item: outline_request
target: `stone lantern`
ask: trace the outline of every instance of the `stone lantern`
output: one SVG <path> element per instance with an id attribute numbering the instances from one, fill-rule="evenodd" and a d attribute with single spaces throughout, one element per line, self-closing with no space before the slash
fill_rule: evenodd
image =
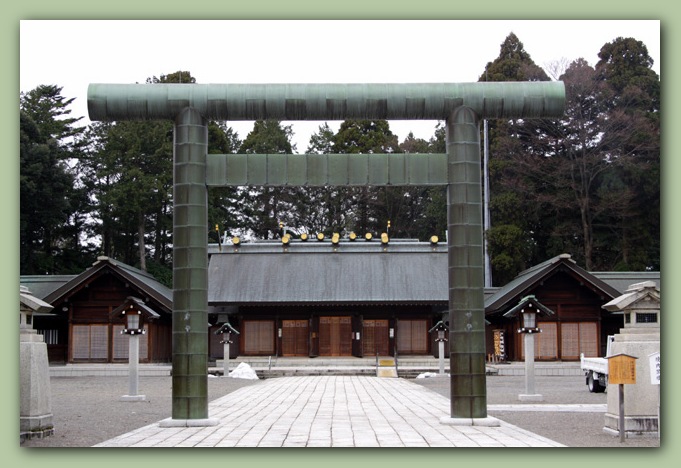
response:
<path id="1" fill-rule="evenodd" d="M 112 311 L 111 315 L 117 318 L 121 317 L 125 319 L 125 326 L 121 333 L 129 335 L 129 390 L 127 395 L 121 396 L 120 401 L 126 401 L 133 402 L 146 400 L 145 395 L 138 393 L 139 376 L 139 343 L 140 335 L 144 335 L 146 331 L 144 327 L 144 323 L 159 318 L 158 314 L 145 304 L 143 300 L 135 297 L 128 297 L 122 305 Z"/>
<path id="2" fill-rule="evenodd" d="M 624 406 L 624 434 L 628 437 L 657 437 L 659 433 L 659 409 L 660 401 L 659 384 L 659 375 L 651 362 L 650 356 L 655 355 L 659 358 L 660 348 L 660 292 L 655 283 L 648 281 L 631 285 L 624 294 L 605 304 L 603 308 L 611 312 L 624 315 L 624 326 L 614 337 L 611 347 L 611 355 L 623 354 L 637 358 L 635 371 L 636 379 L 634 384 L 626 385 L 626 400 Z M 615 435 L 619 433 L 619 409 L 618 392 L 608 390 L 604 432 Z"/>
<path id="3" fill-rule="evenodd" d="M 439 368 L 439 374 L 444 375 L 445 373 L 444 367 L 445 347 L 445 343 L 448 341 L 447 334 L 449 331 L 449 327 L 445 321 L 441 320 L 434 326 L 429 330 L 429 334 L 430 333 L 437 331 L 437 337 L 435 340 L 438 344 L 439 348 L 438 352 Z"/>
<path id="4" fill-rule="evenodd" d="M 518 330 L 519 333 L 524 335 L 525 370 L 525 382 L 526 386 L 525 393 L 519 395 L 519 400 L 524 401 L 543 401 L 542 395 L 535 392 L 535 368 L 534 364 L 535 342 L 535 334 L 542 332 L 537 326 L 536 319 L 538 315 L 549 316 L 555 313 L 543 305 L 533 295 L 529 295 L 522 298 L 517 305 L 504 314 L 504 317 L 514 317 L 521 313 L 521 320 L 522 326 Z"/>
<path id="5" fill-rule="evenodd" d="M 219 329 L 215 331 L 215 335 L 222 334 L 223 338 L 221 342 L 223 345 L 223 376 L 228 378 L 229 374 L 230 344 L 232 344 L 231 336 L 233 333 L 237 335 L 240 333 L 229 323 L 228 317 L 225 322 L 221 325 Z"/>
<path id="6" fill-rule="evenodd" d="M 47 346 L 42 336 L 32 326 L 34 314 L 43 314 L 50 313 L 52 306 L 34 296 L 26 287 L 20 285 L 20 415 L 20 441 L 35 438 L 42 438 L 53 434 L 54 430 L 51 406 L 51 392 L 49 376 L 49 367 L 47 351 Z"/>

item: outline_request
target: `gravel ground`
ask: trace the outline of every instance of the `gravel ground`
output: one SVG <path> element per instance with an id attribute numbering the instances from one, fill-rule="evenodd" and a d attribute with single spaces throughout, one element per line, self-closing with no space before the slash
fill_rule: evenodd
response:
<path id="1" fill-rule="evenodd" d="M 53 418 L 55 429 L 54 435 L 41 439 L 35 439 L 23 442 L 21 447 L 88 447 L 143 426 L 171 417 L 172 390 L 170 377 L 139 377 L 139 393 L 146 396 L 147 402 L 119 402 L 120 396 L 128 393 L 128 377 L 60 377 L 51 379 Z M 525 411 L 501 412 L 490 411 L 489 415 L 556 441 L 571 447 L 659 447 L 659 438 L 629 438 L 620 444 L 619 437 L 603 433 L 604 413 L 529 412 Z M 588 392 L 582 377 L 537 377 L 536 391 L 543 395 L 545 404 L 606 404 L 606 394 L 593 394 Z M 524 393 L 524 378 L 491 376 L 487 378 L 488 405 L 505 404 L 519 404 L 518 394 Z M 212 401 L 243 386 L 257 385 L 262 381 L 230 378 L 212 378 L 208 378 L 208 399 Z M 449 379 L 444 376 L 412 380 L 449 398 Z"/>
<path id="2" fill-rule="evenodd" d="M 34 439 L 23 442 L 21 447 L 89 447 L 138 428 L 154 423 L 172 416 L 172 377 L 139 377 L 138 394 L 145 395 L 147 401 L 137 402 L 119 402 L 120 396 L 128 394 L 129 386 L 128 376 L 123 377 L 51 377 L 50 382 L 52 394 L 51 404 L 53 414 L 54 434 L 42 439 Z M 208 377 L 208 400 L 212 401 L 240 388 L 249 385 L 256 385 L 261 381 L 244 379 Z"/>
<path id="3" fill-rule="evenodd" d="M 604 413 L 508 411 L 490 411 L 489 415 L 571 447 L 660 447 L 660 439 L 651 437 L 627 438 L 622 444 L 618 435 L 614 436 L 603 432 L 604 422 Z M 582 376 L 537 376 L 535 391 L 543 396 L 542 404 L 607 404 L 607 393 L 589 393 Z M 487 405 L 523 404 L 517 396 L 525 393 L 525 376 L 487 376 Z M 448 398 L 450 390 L 449 377 L 435 377 L 433 378 L 418 379 L 412 380 Z"/>

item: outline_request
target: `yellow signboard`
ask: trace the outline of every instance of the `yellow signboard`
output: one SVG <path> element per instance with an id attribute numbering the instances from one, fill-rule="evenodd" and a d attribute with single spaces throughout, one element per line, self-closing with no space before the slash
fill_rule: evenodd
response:
<path id="1" fill-rule="evenodd" d="M 608 372 L 608 384 L 636 384 L 636 357 L 623 354 L 619 354 L 614 356 L 608 357 L 608 363 L 609 367 Z"/>

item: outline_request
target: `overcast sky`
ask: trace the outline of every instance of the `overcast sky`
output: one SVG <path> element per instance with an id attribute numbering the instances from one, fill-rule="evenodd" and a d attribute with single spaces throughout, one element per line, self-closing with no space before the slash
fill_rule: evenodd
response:
<path id="1" fill-rule="evenodd" d="M 402 21 L 272 21 L 187 21 L 32 20 L 20 22 L 20 91 L 28 91 L 42 84 L 53 84 L 63 87 L 62 96 L 76 99 L 72 107 L 72 116 L 83 116 L 87 124 L 87 89 L 89 83 L 141 83 L 154 76 L 158 77 L 180 70 L 189 71 L 198 83 L 381 83 L 476 82 L 488 62 L 498 58 L 501 44 L 511 31 L 516 34 L 535 63 L 545 68 L 553 62 L 583 58 L 595 66 L 600 47 L 618 37 L 632 37 L 643 42 L 654 61 L 653 69 L 660 75 L 660 22 L 656 20 L 558 20 Z M 417 137 L 428 139 L 433 135 L 436 121 L 391 121 L 390 126 L 401 142 L 411 130 Z M 305 152 L 310 136 L 324 122 L 284 122 L 292 125 L 297 152 Z M 243 140 L 253 127 L 250 122 L 230 122 Z M 341 122 L 328 122 L 335 131 Z"/>

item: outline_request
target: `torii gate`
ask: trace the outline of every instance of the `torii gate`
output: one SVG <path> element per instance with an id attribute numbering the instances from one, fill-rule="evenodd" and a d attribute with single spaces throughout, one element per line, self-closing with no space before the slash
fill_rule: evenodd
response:
<path id="1" fill-rule="evenodd" d="M 235 185 L 308 186 L 339 185 L 446 185 L 450 343 L 451 414 L 441 422 L 456 424 L 494 424 L 487 416 L 483 279 L 484 274 L 479 122 L 489 118 L 558 118 L 564 113 L 565 92 L 563 82 L 483 82 L 454 84 L 90 84 L 88 91 L 88 108 L 91 121 L 142 120 L 174 120 L 173 312 L 172 419 L 164 425 L 215 425 L 218 421 L 208 417 L 207 378 L 208 355 L 207 306 L 207 229 L 207 187 Z M 446 121 L 446 154 L 330 155 L 207 155 L 207 121 L 265 120 L 316 120 L 317 121 L 353 119 L 438 120 Z"/>

